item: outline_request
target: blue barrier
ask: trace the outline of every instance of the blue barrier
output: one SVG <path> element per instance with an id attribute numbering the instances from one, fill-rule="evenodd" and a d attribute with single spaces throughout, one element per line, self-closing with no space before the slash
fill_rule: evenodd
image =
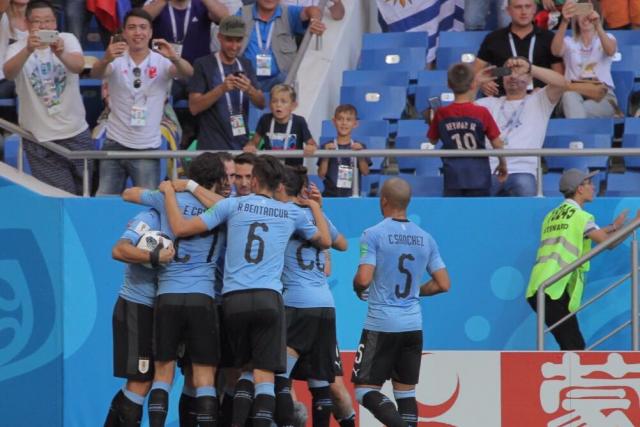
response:
<path id="1" fill-rule="evenodd" d="M 3 243 L 0 253 L 0 395 L 0 411 L 3 425 L 89 426 L 101 424 L 107 412 L 110 399 L 123 382 L 112 377 L 111 313 L 122 279 L 123 265 L 111 259 L 111 248 L 139 207 L 126 204 L 114 196 L 95 199 L 58 199 L 41 197 L 0 178 L 0 195 L 5 207 L 0 213 L 0 233 Z M 540 225 L 545 213 L 560 202 L 559 198 L 488 199 L 423 198 L 413 200 L 409 210 L 410 218 L 430 232 L 437 241 L 452 278 L 452 292 L 423 300 L 425 350 L 533 350 L 535 338 L 535 319 L 523 296 L 538 242 Z M 349 251 L 332 255 L 333 273 L 329 280 L 336 298 L 339 342 L 344 351 L 356 349 L 367 305 L 355 298 L 350 282 L 358 265 L 358 239 L 363 230 L 381 220 L 377 199 L 332 199 L 325 202 L 325 211 L 349 241 Z M 628 289 L 624 286 L 579 316 L 586 341 L 591 342 L 628 318 Z M 587 297 L 629 271 L 629 241 L 593 261 L 588 277 Z M 607 224 L 624 208 L 638 209 L 640 198 L 608 198 L 597 200 L 588 207 L 602 225 Z M 604 345 L 603 350 L 630 349 L 629 332 L 624 332 Z M 177 377 L 170 402 L 177 405 L 182 379 Z M 171 406 L 168 425 L 177 425 L 177 408 Z"/>

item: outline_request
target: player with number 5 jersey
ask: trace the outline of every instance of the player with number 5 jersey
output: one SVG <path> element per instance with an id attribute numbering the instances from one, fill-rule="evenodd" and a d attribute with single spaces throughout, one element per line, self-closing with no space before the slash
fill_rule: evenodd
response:
<path id="1" fill-rule="evenodd" d="M 360 264 L 354 280 L 354 289 L 360 298 L 365 290 L 369 290 L 367 315 L 356 357 L 352 378 L 356 388 L 356 399 L 387 427 L 417 426 L 417 406 L 415 398 L 415 386 L 418 382 L 422 349 L 422 317 L 419 297 L 448 291 L 450 285 L 449 276 L 434 239 L 417 225 L 407 219 L 406 210 L 411 198 L 411 189 L 405 180 L 393 178 L 384 183 L 381 191 L 380 205 L 384 220 L 363 232 L 360 245 Z M 392 379 L 397 409 L 389 399 L 379 391 L 387 379 Z M 425 270 L 431 275 L 431 279 L 422 285 L 421 280 Z"/>

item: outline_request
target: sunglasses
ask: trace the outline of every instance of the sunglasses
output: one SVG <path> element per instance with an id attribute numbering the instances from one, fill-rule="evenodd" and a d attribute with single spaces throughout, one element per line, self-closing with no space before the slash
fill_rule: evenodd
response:
<path id="1" fill-rule="evenodd" d="M 135 89 L 139 89 L 141 86 L 141 70 L 139 67 L 135 67 L 134 69 L 133 67 L 133 73 L 135 78 L 133 82 L 133 86 Z"/>

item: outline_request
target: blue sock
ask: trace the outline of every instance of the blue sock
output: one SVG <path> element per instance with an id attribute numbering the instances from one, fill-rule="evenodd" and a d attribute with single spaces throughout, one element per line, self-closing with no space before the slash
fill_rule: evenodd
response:
<path id="1" fill-rule="evenodd" d="M 196 388 L 194 387 L 189 386 L 185 384 L 183 385 L 182 394 L 183 394 L 190 397 L 196 397 Z"/>
<path id="2" fill-rule="evenodd" d="M 144 404 L 145 396 L 142 396 L 135 393 L 126 389 L 125 385 L 122 389 L 122 391 L 126 398 L 135 403 L 138 405 L 142 406 Z"/>
<path id="3" fill-rule="evenodd" d="M 325 380 L 322 380 L 312 379 L 311 378 L 307 380 L 308 386 L 310 389 L 315 388 L 329 387 L 329 382 Z"/>
<path id="4" fill-rule="evenodd" d="M 159 381 L 154 381 L 151 389 L 159 389 L 163 390 L 168 393 L 169 393 L 171 389 L 171 385 L 165 382 Z"/>
<path id="5" fill-rule="evenodd" d="M 205 387 L 200 387 L 196 388 L 196 397 L 206 396 L 217 397 L 217 393 L 215 388 L 211 386 L 203 386 Z"/>
<path id="6" fill-rule="evenodd" d="M 357 401 L 362 404 L 363 397 L 369 392 L 372 391 L 377 391 L 377 389 L 371 388 L 361 387 L 357 387 L 355 390 L 355 396 Z"/>
<path id="7" fill-rule="evenodd" d="M 412 398 L 416 397 L 415 396 L 415 390 L 410 390 L 404 391 L 394 390 L 393 394 L 396 401 L 399 399 Z"/>
<path id="8" fill-rule="evenodd" d="M 247 380 L 251 382 L 255 382 L 254 381 L 253 373 L 250 371 L 243 371 L 239 379 L 240 380 Z"/>
<path id="9" fill-rule="evenodd" d="M 263 383 L 255 384 L 255 389 L 254 396 L 257 396 L 261 394 L 264 395 L 274 396 L 275 398 L 275 394 L 274 383 L 271 383 L 265 382 Z"/>
<path id="10" fill-rule="evenodd" d="M 282 375 L 286 375 L 286 378 L 290 378 L 291 374 L 292 371 L 296 364 L 298 360 L 298 357 L 288 354 L 287 355 L 287 367 L 286 374 L 280 374 Z"/>

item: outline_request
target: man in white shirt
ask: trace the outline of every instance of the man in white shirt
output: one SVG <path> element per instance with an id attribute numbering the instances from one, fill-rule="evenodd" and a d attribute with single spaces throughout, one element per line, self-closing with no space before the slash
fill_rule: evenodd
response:
<path id="1" fill-rule="evenodd" d="M 486 107 L 490 111 L 500 130 L 505 149 L 540 149 L 543 144 L 549 119 L 555 106 L 561 98 L 568 83 L 562 75 L 550 69 L 530 64 L 525 58 L 517 57 L 506 60 L 505 67 L 511 69 L 511 74 L 502 78 L 506 96 L 498 97 L 488 97 L 477 100 L 476 104 Z M 491 193 L 494 196 L 536 196 L 536 175 L 538 162 L 536 157 L 507 157 L 507 168 L 509 172 L 506 181 L 500 182 L 494 174 Z M 527 95 L 527 87 L 534 77 L 547 85 Z M 498 164 L 497 158 L 491 158 L 491 170 L 495 170 Z"/>
<path id="2" fill-rule="evenodd" d="M 170 81 L 175 77 L 188 78 L 194 73 L 190 64 L 179 56 L 168 42 L 163 39 L 153 39 L 154 50 L 149 49 L 152 33 L 152 17 L 143 9 L 132 9 L 125 17 L 123 28 L 124 41 L 113 41 L 106 50 L 104 57 L 93 65 L 91 75 L 95 78 L 106 78 L 108 85 L 110 104 L 110 112 L 107 123 L 106 139 L 102 150 L 117 151 L 129 151 L 159 149 L 161 143 L 160 123 L 162 119 Z M 100 179 L 97 195 L 120 194 L 124 189 L 128 177 L 131 177 L 134 186 L 149 188 L 157 188 L 160 178 L 160 159 L 123 159 L 119 160 L 100 160 Z"/>
<path id="3" fill-rule="evenodd" d="M 92 150 L 93 146 L 85 118 L 85 110 L 79 88 L 79 73 L 83 70 L 84 60 L 81 47 L 77 39 L 70 33 L 57 33 L 56 17 L 51 3 L 45 0 L 34 0 L 28 4 L 26 11 L 29 34 L 28 38 L 19 41 L 9 46 L 3 69 L 6 80 L 15 80 L 19 104 L 19 124 L 26 130 L 32 133 L 37 141 L 55 144 L 71 150 Z M 46 183 L 73 194 L 82 195 L 83 160 L 68 160 L 35 143 L 27 141 L 25 149 L 33 176 Z M 92 162 L 89 162 L 89 178 L 92 172 Z"/>

